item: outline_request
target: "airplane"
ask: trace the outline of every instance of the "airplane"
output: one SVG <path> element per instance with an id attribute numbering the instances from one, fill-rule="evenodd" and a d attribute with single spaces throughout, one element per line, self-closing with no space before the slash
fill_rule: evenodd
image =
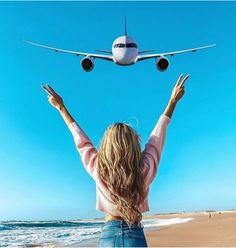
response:
<path id="1" fill-rule="evenodd" d="M 81 65 L 85 72 L 89 72 L 93 70 L 94 66 L 94 59 L 101 59 L 111 61 L 118 65 L 123 66 L 127 66 L 132 65 L 140 61 L 151 59 L 156 59 L 156 67 L 161 73 L 167 70 L 170 64 L 170 63 L 166 56 L 173 56 L 177 54 L 185 53 L 190 52 L 195 52 L 202 49 L 209 48 L 215 46 L 215 44 L 208 45 L 194 48 L 171 52 L 159 53 L 141 55 L 144 53 L 152 52 L 156 50 L 145 50 L 139 51 L 137 42 L 130 36 L 127 35 L 126 18 L 125 19 L 125 31 L 124 36 L 121 36 L 114 40 L 112 47 L 112 51 L 102 50 L 95 50 L 95 51 L 104 53 L 102 54 L 88 53 L 76 51 L 62 49 L 43 45 L 39 44 L 29 41 L 24 41 L 32 45 L 47 49 L 52 50 L 56 52 L 62 52 L 76 55 L 77 56 L 85 56 L 81 61 Z"/>

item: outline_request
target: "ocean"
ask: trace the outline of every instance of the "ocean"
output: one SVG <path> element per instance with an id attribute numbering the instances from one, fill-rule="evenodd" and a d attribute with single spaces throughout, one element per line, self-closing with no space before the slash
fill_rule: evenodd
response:
<path id="1" fill-rule="evenodd" d="M 101 236 L 100 235 L 101 231 L 104 221 L 78 221 L 73 221 L 0 221 L 0 247 L 33 247 L 37 246 L 48 247 L 62 247 L 71 246 L 82 241 Z M 146 229 L 150 228 L 163 226 L 168 225 L 178 224 L 192 220 L 192 218 L 171 218 L 169 219 L 155 219 L 143 220 L 142 223 Z"/>

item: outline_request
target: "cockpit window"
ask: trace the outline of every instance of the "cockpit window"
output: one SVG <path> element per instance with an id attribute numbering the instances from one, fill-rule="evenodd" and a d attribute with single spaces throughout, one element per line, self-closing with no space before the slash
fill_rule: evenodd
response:
<path id="1" fill-rule="evenodd" d="M 137 48 L 137 45 L 134 43 L 128 43 L 127 42 L 126 47 L 130 47 L 133 48 L 131 47 Z"/>
<path id="2" fill-rule="evenodd" d="M 125 47 L 125 43 L 118 43 L 114 45 L 114 48 L 124 48 Z"/>
<path id="3" fill-rule="evenodd" d="M 137 47 L 136 43 L 125 43 L 127 44 L 123 43 L 118 43 L 114 45 L 114 48 L 126 48 L 124 47 L 131 48 L 137 48 Z"/>

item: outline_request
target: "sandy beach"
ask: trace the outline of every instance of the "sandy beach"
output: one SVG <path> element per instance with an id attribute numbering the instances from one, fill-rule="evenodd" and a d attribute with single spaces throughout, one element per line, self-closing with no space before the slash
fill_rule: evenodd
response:
<path id="1" fill-rule="evenodd" d="M 149 246 L 163 247 L 166 246 L 183 246 L 187 247 L 200 246 L 215 246 L 219 247 L 230 246 L 236 247 L 236 211 L 229 212 L 227 211 L 222 211 L 220 215 L 219 212 L 211 212 L 211 218 L 209 218 L 209 213 L 203 212 L 204 213 L 181 214 L 172 215 L 166 216 L 158 216 L 158 218 L 170 218 L 174 216 L 179 217 L 190 217 L 195 219 L 192 221 L 175 225 L 162 227 L 159 231 L 151 231 L 145 232 Z"/>
<path id="2" fill-rule="evenodd" d="M 151 219 L 155 218 L 164 219 L 174 218 L 178 217 L 183 218 L 195 218 L 192 221 L 184 223 L 167 226 L 153 228 L 144 230 L 149 247 L 169 247 L 167 246 L 176 247 L 219 247 L 236 247 L 236 211 L 218 211 L 216 212 L 211 212 L 211 217 L 208 212 L 188 213 L 173 214 L 159 215 L 154 215 L 146 216 L 142 219 Z M 98 239 L 91 239 L 77 244 L 73 247 L 97 247 Z"/>

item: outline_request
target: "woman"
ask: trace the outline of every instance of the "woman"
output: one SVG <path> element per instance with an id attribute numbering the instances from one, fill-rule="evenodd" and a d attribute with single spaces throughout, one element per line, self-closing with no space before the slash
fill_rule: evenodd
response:
<path id="1" fill-rule="evenodd" d="M 184 78 L 182 73 L 178 79 L 174 87 L 168 104 L 164 112 L 160 117 L 155 127 L 152 132 L 143 152 L 141 152 L 140 142 L 140 138 L 136 132 L 128 125 L 123 123 L 116 123 L 109 126 L 105 133 L 98 152 L 91 141 L 85 133 L 72 117 L 66 108 L 61 97 L 48 85 L 43 87 L 48 94 L 48 99 L 52 106 L 59 111 L 71 132 L 85 168 L 95 181 L 97 194 L 96 209 L 106 213 L 105 223 L 103 227 L 99 242 L 99 247 L 109 246 L 112 247 L 148 247 L 141 222 L 143 212 L 149 211 L 148 198 L 149 187 L 156 175 L 165 139 L 166 129 L 177 103 L 184 94 L 184 84 L 189 75 Z"/>

